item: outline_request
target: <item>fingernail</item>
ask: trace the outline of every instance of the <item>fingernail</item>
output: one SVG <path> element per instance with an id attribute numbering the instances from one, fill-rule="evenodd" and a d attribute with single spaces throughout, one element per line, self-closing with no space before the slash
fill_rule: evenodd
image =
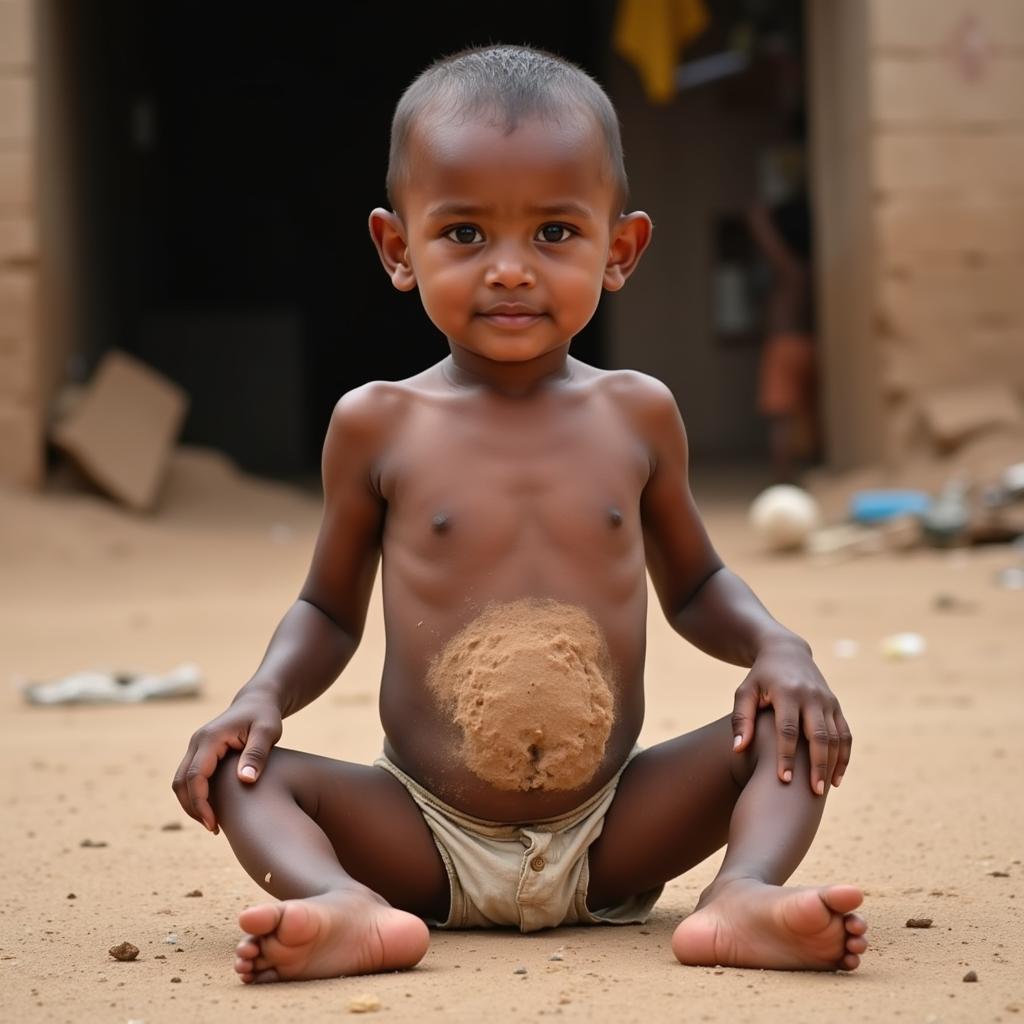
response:
<path id="1" fill-rule="evenodd" d="M 816 785 L 816 791 L 819 795 L 823 795 L 825 788 L 825 784 L 824 780 L 819 780 Z"/>
<path id="2" fill-rule="evenodd" d="M 255 780 L 257 774 L 256 769 L 252 766 L 246 766 L 241 769 L 241 776 L 250 780 Z"/>
<path id="3" fill-rule="evenodd" d="M 742 735 L 737 735 L 734 737 L 733 748 L 734 750 L 738 749 L 742 742 Z"/>
<path id="4" fill-rule="evenodd" d="M 792 770 L 786 770 L 783 774 L 783 782 L 789 783 L 792 779 Z"/>
<path id="5" fill-rule="evenodd" d="M 838 775 L 833 783 L 833 788 L 839 787 L 841 783 L 843 778 L 842 774 Z"/>

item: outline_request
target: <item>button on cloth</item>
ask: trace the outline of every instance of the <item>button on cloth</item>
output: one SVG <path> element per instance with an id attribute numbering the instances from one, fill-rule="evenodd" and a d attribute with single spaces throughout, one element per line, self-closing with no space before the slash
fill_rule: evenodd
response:
<path id="1" fill-rule="evenodd" d="M 522 836 L 528 843 L 520 862 L 520 876 L 515 899 L 521 931 L 532 931 L 557 924 L 556 916 L 564 920 L 569 906 L 574 904 L 576 890 L 586 869 L 586 847 L 589 841 L 578 852 L 583 856 L 570 854 L 570 863 L 575 865 L 569 873 L 559 869 L 565 853 L 562 835 L 537 828 L 519 826 Z M 551 911 L 558 906 L 566 908 L 555 914 Z"/>

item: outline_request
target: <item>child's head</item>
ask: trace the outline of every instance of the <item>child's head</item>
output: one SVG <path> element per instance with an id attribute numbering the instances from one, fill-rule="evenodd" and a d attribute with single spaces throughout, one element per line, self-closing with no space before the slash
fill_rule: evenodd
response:
<path id="1" fill-rule="evenodd" d="M 592 317 L 603 289 L 618 290 L 632 271 L 650 236 L 650 222 L 644 213 L 622 214 L 627 187 L 616 115 L 602 89 L 581 70 L 554 56 L 524 47 L 499 46 L 463 52 L 432 65 L 405 91 L 394 118 L 387 188 L 394 210 L 374 210 L 370 218 L 371 234 L 394 285 L 401 290 L 418 290 L 427 314 L 456 350 L 501 362 L 524 362 L 566 346 Z"/>
<path id="2" fill-rule="evenodd" d="M 399 100 L 392 121 L 387 184 L 388 199 L 395 211 L 399 209 L 402 186 L 408 181 L 410 138 L 416 126 L 423 130 L 433 121 L 449 122 L 483 119 L 510 136 L 523 120 L 538 119 L 556 124 L 565 119 L 590 119 L 592 127 L 600 133 L 606 146 L 607 171 L 615 187 L 617 214 L 625 208 L 628 190 L 618 118 L 611 102 L 599 84 L 577 66 L 548 52 L 523 46 L 500 46 L 468 49 L 435 61 L 414 80 Z"/>

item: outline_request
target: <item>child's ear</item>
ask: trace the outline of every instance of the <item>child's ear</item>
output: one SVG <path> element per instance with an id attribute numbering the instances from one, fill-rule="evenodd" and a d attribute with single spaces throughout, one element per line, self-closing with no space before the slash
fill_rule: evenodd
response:
<path id="1" fill-rule="evenodd" d="M 402 291 L 412 291 L 416 286 L 416 281 L 409 257 L 404 225 L 396 214 L 381 208 L 375 208 L 371 213 L 369 219 L 369 228 L 371 236 L 385 270 L 396 288 Z"/>
<path id="2" fill-rule="evenodd" d="M 613 227 L 609 248 L 609 254 L 603 278 L 603 287 L 609 291 L 618 291 L 636 267 L 652 236 L 652 222 L 647 214 L 640 211 L 620 216 Z"/>

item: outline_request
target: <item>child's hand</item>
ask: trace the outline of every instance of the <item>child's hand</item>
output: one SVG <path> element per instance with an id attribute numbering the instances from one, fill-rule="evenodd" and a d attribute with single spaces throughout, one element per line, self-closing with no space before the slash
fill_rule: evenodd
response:
<path id="1" fill-rule="evenodd" d="M 191 738 L 187 751 L 175 774 L 172 787 L 184 810 L 215 834 L 219 831 L 215 815 L 209 801 L 209 781 L 221 760 L 230 749 L 243 751 L 237 763 L 238 778 L 244 782 L 255 783 L 263 768 L 270 751 L 282 735 L 282 715 L 276 703 L 263 696 L 253 695 L 239 698 L 220 715 L 196 731 Z"/>
<path id="2" fill-rule="evenodd" d="M 837 699 L 829 688 L 804 644 L 784 640 L 770 643 L 759 654 L 747 676 L 736 691 L 732 720 L 735 751 L 746 749 L 753 737 L 758 709 L 773 707 L 777 734 L 778 776 L 786 783 L 792 779 L 795 753 L 801 731 L 809 742 L 811 767 L 810 784 L 816 794 L 823 794 L 827 783 L 838 787 L 850 760 L 852 736 Z"/>

